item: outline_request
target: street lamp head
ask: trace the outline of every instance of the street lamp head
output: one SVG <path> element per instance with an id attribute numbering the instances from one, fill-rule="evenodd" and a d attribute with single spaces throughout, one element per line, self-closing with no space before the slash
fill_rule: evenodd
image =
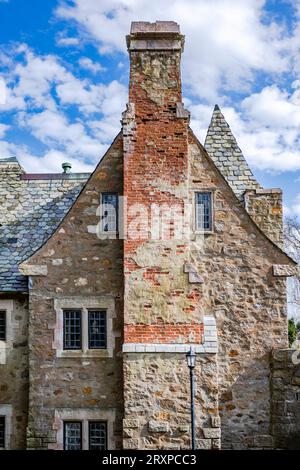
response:
<path id="1" fill-rule="evenodd" d="M 187 360 L 187 364 L 190 369 L 193 369 L 195 367 L 196 359 L 196 355 L 194 346 L 191 346 L 189 351 L 186 355 Z"/>

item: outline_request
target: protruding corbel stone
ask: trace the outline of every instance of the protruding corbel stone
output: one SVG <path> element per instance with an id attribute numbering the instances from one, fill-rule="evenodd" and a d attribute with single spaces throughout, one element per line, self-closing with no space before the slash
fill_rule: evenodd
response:
<path id="1" fill-rule="evenodd" d="M 48 272 L 48 270 L 47 265 L 30 265 L 25 263 L 21 263 L 19 267 L 19 271 L 25 276 L 47 276 Z"/>
<path id="2" fill-rule="evenodd" d="M 184 104 L 180 102 L 179 102 L 177 103 L 176 104 L 176 117 L 180 119 L 186 119 L 190 120 L 190 112 L 186 109 L 184 108 Z"/>
<path id="3" fill-rule="evenodd" d="M 289 277 L 294 276 L 298 274 L 298 266 L 282 265 L 273 265 L 273 275 L 277 277 Z"/>
<path id="4" fill-rule="evenodd" d="M 184 266 L 184 272 L 188 274 L 188 277 L 189 283 L 197 283 L 201 284 L 204 282 L 203 278 L 199 275 L 196 268 L 190 263 L 186 263 Z"/>

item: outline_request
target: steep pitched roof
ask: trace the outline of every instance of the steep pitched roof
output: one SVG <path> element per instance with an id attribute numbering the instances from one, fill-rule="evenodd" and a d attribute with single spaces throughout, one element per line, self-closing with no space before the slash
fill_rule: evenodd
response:
<path id="1" fill-rule="evenodd" d="M 15 158 L 0 159 L 0 292 L 22 292 L 27 291 L 27 277 L 21 275 L 17 266 L 40 247 L 53 232 L 65 214 L 72 205 L 89 175 L 85 173 L 81 174 L 72 173 L 68 174 L 48 174 L 34 175 L 26 174 Z"/>
<path id="2" fill-rule="evenodd" d="M 216 105 L 214 109 L 211 121 L 208 130 L 205 142 L 204 147 L 217 167 L 225 178 L 238 198 L 242 201 L 244 190 L 251 189 L 262 188 L 256 180 L 235 138 L 218 105 Z"/>

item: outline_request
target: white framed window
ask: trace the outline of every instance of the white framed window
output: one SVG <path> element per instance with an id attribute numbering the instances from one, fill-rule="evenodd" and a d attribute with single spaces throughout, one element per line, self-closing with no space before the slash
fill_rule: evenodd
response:
<path id="1" fill-rule="evenodd" d="M 7 314 L 6 310 L 0 310 L 0 341 L 6 341 L 6 318 Z"/>
<path id="2" fill-rule="evenodd" d="M 54 300 L 54 307 L 56 314 L 56 322 L 54 326 L 54 338 L 53 347 L 56 351 L 57 357 L 112 357 L 115 344 L 115 336 L 122 333 L 113 331 L 113 318 L 116 316 L 114 299 L 110 298 L 88 297 L 69 297 L 71 298 L 57 299 Z"/>
<path id="3" fill-rule="evenodd" d="M 0 404 L 0 450 L 9 450 L 10 448 L 12 429 L 12 405 L 4 404 Z"/>
<path id="4" fill-rule="evenodd" d="M 63 446 L 64 450 L 82 450 L 83 438 L 83 433 L 85 426 L 85 421 L 68 421 L 63 422 L 64 431 Z M 88 420 L 88 426 L 87 430 L 88 434 L 88 438 L 86 439 L 88 442 L 88 450 L 107 450 L 107 421 Z"/>
<path id="5" fill-rule="evenodd" d="M 212 232 L 213 228 L 213 197 L 212 192 L 208 191 L 195 192 L 195 228 L 196 232 Z"/>
<path id="6" fill-rule="evenodd" d="M 63 346 L 64 350 L 82 350 L 83 348 L 91 350 L 92 349 L 107 349 L 107 320 L 106 322 L 107 315 L 106 310 L 93 308 L 95 309 L 84 309 L 63 309 Z M 88 343 L 83 336 L 83 331 L 88 331 Z M 83 323 L 88 323 L 83 330 Z"/>
<path id="7" fill-rule="evenodd" d="M 116 410 L 112 409 L 107 410 L 95 409 L 77 409 L 65 408 L 65 409 L 55 409 L 55 418 L 52 429 L 56 430 L 57 442 L 54 444 L 49 444 L 47 448 L 57 450 L 111 450 L 115 449 L 114 425 L 116 416 Z"/>
<path id="8" fill-rule="evenodd" d="M 19 323 L 13 323 L 13 314 L 14 304 L 13 300 L 0 300 L 0 364 L 6 364 L 7 360 L 7 356 L 9 351 L 13 346 L 14 328 L 17 328 L 19 325 Z"/>
<path id="9" fill-rule="evenodd" d="M 6 440 L 5 437 L 6 421 L 6 417 L 0 415 L 0 449 L 5 449 L 5 444 Z"/>
<path id="10" fill-rule="evenodd" d="M 118 197 L 118 193 L 114 192 L 102 192 L 101 195 L 101 215 L 100 213 L 101 221 L 101 231 L 104 232 L 114 233 L 118 232 L 118 214 L 119 210 Z"/>

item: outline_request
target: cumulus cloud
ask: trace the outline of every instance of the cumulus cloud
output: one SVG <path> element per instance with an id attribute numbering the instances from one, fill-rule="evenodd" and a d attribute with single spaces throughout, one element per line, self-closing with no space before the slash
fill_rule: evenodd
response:
<path id="1" fill-rule="evenodd" d="M 55 150 L 50 150 L 42 156 L 37 156 L 30 154 L 22 153 L 19 157 L 19 161 L 24 167 L 27 171 L 30 167 L 30 171 L 36 173 L 58 173 L 62 171 L 62 163 L 68 161 L 72 166 L 72 171 L 77 172 L 86 172 L 91 173 L 94 169 L 94 165 L 90 165 L 83 162 L 75 158 L 69 157 L 71 156 L 66 153 Z"/>
<path id="2" fill-rule="evenodd" d="M 78 37 L 71 37 L 59 35 L 56 39 L 56 41 L 57 45 L 62 47 L 77 46 L 80 44 L 80 41 Z"/>
<path id="3" fill-rule="evenodd" d="M 272 21 L 270 25 L 262 21 L 264 0 L 197 0 L 164 0 L 164 9 L 161 8 L 161 1 L 154 0 L 150 3 L 146 0 L 133 1 L 129 0 L 74 0 L 67 3 L 62 1 L 57 10 L 57 15 L 61 18 L 74 21 L 92 40 L 98 42 L 100 53 L 109 53 L 113 51 L 126 51 L 125 36 L 129 30 L 132 19 L 141 19 L 150 21 L 172 19 L 178 22 L 187 39 L 183 59 L 183 73 L 185 81 L 196 95 L 213 102 L 219 95 L 219 88 L 246 90 L 250 88 L 256 71 L 264 71 L 270 73 L 278 73 L 288 70 L 289 58 L 286 52 L 291 46 L 281 26 Z M 296 36 L 295 32 L 293 48 L 297 50 Z"/>
<path id="4" fill-rule="evenodd" d="M 300 138 L 299 134 L 300 106 L 299 54 L 300 44 L 300 2 L 292 2 L 295 13 L 291 30 L 271 20 L 264 21 L 265 0 L 165 0 L 163 10 L 159 0 L 148 1 L 144 0 L 61 0 L 56 11 L 57 17 L 67 21 L 67 27 L 77 25 L 77 34 L 65 31 L 57 34 L 57 45 L 79 47 L 88 40 L 97 45 L 101 55 L 117 51 L 125 54 L 115 67 L 121 75 L 127 55 L 125 40 L 132 20 L 173 19 L 179 23 L 186 39 L 182 70 L 187 97 L 185 101 L 192 113 L 192 127 L 203 143 L 214 103 L 219 103 L 246 157 L 252 166 L 265 170 L 279 171 L 300 169 Z M 0 105 L 0 111 L 15 110 L 16 122 L 47 147 L 47 151 L 61 152 L 67 159 L 77 158 L 82 165 L 94 163 L 114 137 L 120 128 L 120 114 L 124 110 L 128 91 L 117 79 L 109 83 L 95 83 L 93 75 L 103 71 L 102 65 L 83 55 L 78 61 L 78 66 L 91 72 L 85 80 L 76 76 L 73 66 L 63 62 L 55 55 L 38 55 L 24 44 L 12 51 L 0 50 L 0 64 L 9 71 L 2 76 L 5 81 L 6 105 Z M 256 73 L 277 81 L 277 85 L 259 87 Z M 293 88 L 283 88 L 281 78 L 287 71 L 290 75 Z M 4 130 L 2 130 L 2 149 L 13 152 L 12 143 L 4 141 Z M 35 165 L 35 155 L 29 160 L 30 152 L 27 148 L 28 161 Z M 68 111 L 76 108 L 76 118 Z M 232 98 L 231 91 L 236 92 L 236 97 Z"/>
<path id="5" fill-rule="evenodd" d="M 79 79 L 67 68 L 67 64 L 62 64 L 58 57 L 53 55 L 38 55 L 25 44 L 13 47 L 9 54 L 2 53 L 2 62 L 8 70 L 5 77 L 7 83 L 6 90 L 6 103 L 0 107 L 0 112 L 15 111 L 15 123 L 21 129 L 26 131 L 40 143 L 44 149 L 40 155 L 32 154 L 29 148 L 5 140 L 5 134 L 8 129 L 8 125 L 0 124 L 0 155 L 5 156 L 16 156 L 24 165 L 27 171 L 49 171 L 62 161 L 67 160 L 78 163 L 72 166 L 81 171 L 90 170 L 97 163 L 120 128 L 120 112 L 124 109 L 127 98 L 127 90 L 125 86 L 116 81 L 106 84 L 100 83 L 96 85 L 86 79 Z M 73 120 L 68 112 L 69 107 L 75 107 L 79 113 Z M 53 163 L 46 163 L 47 157 Z M 16 60 L 8 60 L 8 55 Z M 93 62 L 86 63 L 89 67 Z"/>
<path id="6" fill-rule="evenodd" d="M 9 125 L 1 124 L 0 122 L 0 138 L 3 138 L 5 135 L 7 131 L 10 127 Z"/>
<path id="7" fill-rule="evenodd" d="M 100 72 L 105 70 L 105 68 L 100 65 L 102 64 L 92 61 L 90 58 L 86 57 L 82 57 L 79 61 L 79 65 L 84 69 L 88 70 L 94 74 L 96 74 Z"/>
<path id="8" fill-rule="evenodd" d="M 242 100 L 238 112 L 234 107 L 224 105 L 221 109 L 247 160 L 253 168 L 280 172 L 285 171 L 295 171 L 300 169 L 300 102 L 299 98 L 300 82 L 294 82 L 294 90 L 290 93 L 285 90 L 281 90 L 275 85 L 263 88 L 259 93 L 254 93 Z M 212 113 L 211 105 L 194 105 L 187 100 L 192 114 L 191 125 L 203 143 Z"/>

